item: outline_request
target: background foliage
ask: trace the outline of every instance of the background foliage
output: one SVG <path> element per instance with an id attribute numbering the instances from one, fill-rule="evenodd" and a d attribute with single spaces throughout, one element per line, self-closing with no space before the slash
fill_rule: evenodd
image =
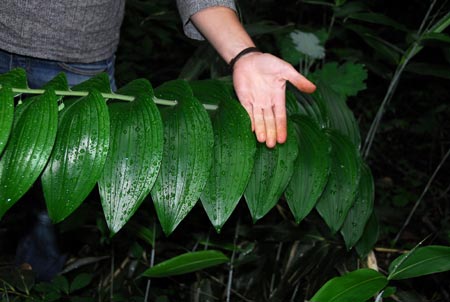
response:
<path id="1" fill-rule="evenodd" d="M 231 301 L 302 301 L 311 297 L 330 278 L 367 265 L 367 259 L 360 260 L 353 249 L 348 253 L 340 236 L 333 235 L 314 211 L 299 225 L 294 224 L 286 202 L 282 201 L 265 217 L 254 226 L 242 202 L 218 236 L 209 226 L 208 218 L 200 207 L 196 208 L 169 238 L 164 237 L 157 225 L 153 205 L 145 202 L 125 229 L 110 239 L 97 196 L 93 195 L 68 219 L 59 225 L 58 230 L 61 246 L 69 258 L 64 274 L 48 285 L 33 286 L 33 277 L 26 271 L 11 275 L 15 243 L 23 232 L 24 225 L 16 222 L 28 220 L 22 209 L 40 196 L 31 192 L 0 223 L 1 274 L 10 287 L 5 282 L 1 288 L 10 290 L 10 297 L 64 297 L 76 301 L 88 300 L 93 296 L 100 301 L 108 301 L 112 295 L 115 301 L 142 301 L 150 284 L 149 301 L 219 301 L 231 296 Z M 381 272 L 390 272 L 389 265 L 402 251 L 411 249 L 425 237 L 425 245 L 449 245 L 450 237 L 448 163 L 445 159 L 449 148 L 450 117 L 448 81 L 450 57 L 448 40 L 437 37 L 425 40 L 425 47 L 406 65 L 395 86 L 396 90 L 385 111 L 367 159 L 374 176 L 376 218 L 372 217 L 368 227 L 378 229 L 379 236 L 374 253 Z M 350 88 L 332 92 L 351 96 L 348 103 L 357 118 L 363 143 L 403 55 L 413 41 L 430 4 L 435 3 L 431 18 L 439 9 L 440 13 L 431 22 L 449 11 L 447 1 L 411 1 L 404 5 L 389 1 L 338 1 L 334 2 L 310 1 L 286 2 L 282 5 L 272 1 L 239 1 L 241 16 L 261 49 L 283 56 L 305 72 L 328 66 L 330 80 L 347 72 L 346 62 L 363 63 L 369 72 L 365 83 L 366 89 L 355 97 Z M 173 1 L 127 1 L 127 14 L 122 31 L 121 47 L 117 56 L 117 75 L 120 85 L 138 77 L 148 78 L 155 86 L 179 76 L 186 79 L 228 77 L 227 68 L 207 44 L 187 40 L 180 31 L 181 26 Z M 150 265 L 183 253 L 207 248 L 218 249 L 229 255 L 232 260 L 230 265 L 191 274 L 150 281 L 135 277 Z M 448 272 L 404 281 L 393 280 L 391 290 L 385 292 L 385 301 L 449 301 Z M 325 42 L 325 58 L 315 60 L 314 64 L 293 54 L 286 36 L 295 29 L 314 33 Z M 416 209 L 407 225 L 406 220 L 412 209 Z"/>

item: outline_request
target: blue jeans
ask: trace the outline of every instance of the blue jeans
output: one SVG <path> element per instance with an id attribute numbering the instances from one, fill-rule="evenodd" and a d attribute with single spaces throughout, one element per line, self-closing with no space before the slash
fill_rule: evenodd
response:
<path id="1" fill-rule="evenodd" d="M 106 72 L 109 75 L 111 88 L 114 92 L 116 88 L 114 77 L 114 56 L 108 59 L 91 63 L 70 63 L 41 59 L 19 55 L 0 50 L 0 74 L 5 73 L 15 68 L 22 68 L 26 70 L 27 74 L 28 84 L 30 88 L 39 88 L 56 76 L 58 73 L 63 72 L 66 74 L 69 86 L 71 87 L 80 83 L 102 72 Z"/>

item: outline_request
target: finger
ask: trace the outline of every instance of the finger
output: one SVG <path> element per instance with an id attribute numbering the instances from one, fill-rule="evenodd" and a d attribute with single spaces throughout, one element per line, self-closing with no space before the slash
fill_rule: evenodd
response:
<path id="1" fill-rule="evenodd" d="M 285 78 L 287 80 L 290 82 L 301 91 L 307 93 L 311 93 L 315 91 L 316 90 L 316 86 L 306 78 L 295 70 L 291 65 L 286 65 L 286 68 L 284 72 Z"/>
<path id="2" fill-rule="evenodd" d="M 276 130 L 276 141 L 279 143 L 283 143 L 286 141 L 287 135 L 287 122 L 285 102 L 285 92 L 282 90 L 275 95 L 273 113 L 274 111 Z"/>
<path id="3" fill-rule="evenodd" d="M 266 140 L 266 132 L 264 120 L 263 112 L 262 108 L 253 107 L 253 116 L 255 124 L 255 133 L 258 141 L 261 142 L 265 142 Z"/>
<path id="4" fill-rule="evenodd" d="M 266 146 L 269 148 L 273 148 L 276 144 L 277 135 L 277 131 L 275 121 L 273 110 L 271 107 L 270 108 L 266 108 L 263 110 L 265 126 L 266 136 Z"/>

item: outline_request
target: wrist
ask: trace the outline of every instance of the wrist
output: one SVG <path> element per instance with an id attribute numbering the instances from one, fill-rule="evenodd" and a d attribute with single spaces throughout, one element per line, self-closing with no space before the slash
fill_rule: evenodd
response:
<path id="1" fill-rule="evenodd" d="M 229 62 L 229 67 L 231 71 L 233 71 L 236 64 L 236 63 L 244 57 L 249 56 L 252 54 L 258 53 L 260 54 L 262 53 L 257 47 L 253 46 L 252 47 L 248 47 L 243 49 L 234 56 Z"/>

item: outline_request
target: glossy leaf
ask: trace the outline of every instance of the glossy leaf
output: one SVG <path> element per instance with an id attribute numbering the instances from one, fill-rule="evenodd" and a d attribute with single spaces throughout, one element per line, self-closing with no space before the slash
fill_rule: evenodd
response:
<path id="1" fill-rule="evenodd" d="M 294 172 L 285 192 L 286 199 L 290 209 L 294 216 L 296 222 L 299 223 L 312 210 L 323 191 L 328 180 L 331 162 L 330 157 L 331 145 L 326 135 L 313 120 L 306 116 L 295 115 L 291 117 L 298 140 L 298 155 L 294 164 Z"/>
<path id="2" fill-rule="evenodd" d="M 345 137 L 334 130 L 327 129 L 326 133 L 331 143 L 332 148 L 331 155 L 331 167 L 329 179 L 324 191 L 317 204 L 316 208 L 327 224 L 333 233 L 337 232 L 341 227 L 350 209 L 354 202 L 360 178 L 360 170 L 361 160 L 355 146 Z"/>
<path id="3" fill-rule="evenodd" d="M 55 90 L 65 91 L 69 89 L 69 87 L 66 75 L 64 74 L 66 73 L 59 73 L 50 81 L 45 84 L 42 88 L 43 89 L 47 89 L 51 88 Z M 61 96 L 57 96 L 60 98 L 61 98 Z"/>
<path id="4" fill-rule="evenodd" d="M 297 114 L 301 115 L 305 115 L 312 119 L 321 128 L 327 128 L 329 125 L 329 121 L 324 102 L 318 102 L 310 95 L 304 94 L 294 90 L 293 92 L 289 91 L 286 94 L 286 102 L 287 110 L 289 115 Z"/>
<path id="5" fill-rule="evenodd" d="M 343 135 L 348 137 L 355 146 L 359 148 L 361 144 L 361 139 L 358 124 L 355 117 L 353 113 L 347 105 L 344 98 L 340 96 L 332 90 L 324 86 L 320 88 L 320 93 L 315 95 L 316 102 L 324 104 L 324 108 L 329 119 L 329 127 L 337 130 Z"/>
<path id="6" fill-rule="evenodd" d="M 155 91 L 156 96 L 165 99 L 175 100 L 179 103 L 171 108 L 165 108 L 161 110 L 164 127 L 164 149 L 161 169 L 151 193 L 159 220 L 166 235 L 170 234 L 185 217 L 196 203 L 207 181 L 212 161 L 213 137 L 213 131 L 208 114 L 201 104 L 195 99 L 187 82 L 179 80 L 166 83 L 159 87 Z"/>
<path id="7" fill-rule="evenodd" d="M 142 276 L 156 278 L 166 277 L 193 272 L 228 262 L 230 260 L 223 253 L 213 250 L 206 250 L 208 251 L 189 252 L 172 258 L 156 265 L 150 268 L 143 273 Z"/>
<path id="8" fill-rule="evenodd" d="M 360 258 L 366 257 L 373 248 L 378 240 L 379 230 L 379 226 L 377 218 L 374 211 L 373 211 L 371 216 L 369 218 L 368 222 L 367 222 L 362 236 L 355 246 L 355 248 Z"/>
<path id="9" fill-rule="evenodd" d="M 41 178 L 45 198 L 50 218 L 55 222 L 60 222 L 73 212 L 84 200 L 94 187 L 101 174 L 109 147 L 109 136 L 110 130 L 108 110 L 104 99 L 97 91 L 93 90 L 87 96 L 80 99 L 64 111 L 58 125 L 59 129 L 54 148 L 48 164 Z"/>
<path id="10" fill-rule="evenodd" d="M 194 81 L 189 83 L 194 95 L 201 103 L 206 104 L 212 104 L 217 105 L 223 101 L 232 101 L 232 96 L 230 92 L 222 82 L 217 80 L 202 80 L 200 81 Z"/>
<path id="11" fill-rule="evenodd" d="M 13 122 L 14 112 L 14 97 L 11 88 L 3 85 L 0 89 L 0 118 L 1 116 L 0 123 L 0 156 L 2 152 L 6 145 L 9 137 Z"/>
<path id="12" fill-rule="evenodd" d="M 266 215 L 276 204 L 284 191 L 290 180 L 294 169 L 294 162 L 297 156 L 298 150 L 298 145 L 295 133 L 291 124 L 288 124 L 288 136 L 287 141 L 283 144 L 277 144 L 275 148 L 271 149 L 267 148 L 265 144 L 258 143 L 255 158 L 254 167 L 249 182 L 244 194 L 249 209 L 254 222 Z"/>
<path id="13" fill-rule="evenodd" d="M 111 93 L 111 90 L 109 78 L 108 74 L 104 73 L 101 73 L 79 84 L 72 87 L 71 89 L 75 91 L 89 91 L 96 90 L 101 93 Z"/>
<path id="14" fill-rule="evenodd" d="M 247 113 L 243 107 L 235 100 L 225 100 L 220 103 L 219 107 L 212 118 L 212 122 L 214 134 L 214 139 L 213 162 L 207 183 L 200 198 L 211 222 L 218 232 L 231 215 L 243 194 L 247 186 L 253 167 L 256 144 L 255 137 L 251 130 L 251 122 Z"/>
<path id="15" fill-rule="evenodd" d="M 115 102 L 108 105 L 111 125 L 109 150 L 102 176 L 98 182 L 101 200 L 107 223 L 112 234 L 116 234 L 132 216 L 149 193 L 157 177 L 161 164 L 163 148 L 163 127 L 161 118 L 158 110 L 152 99 L 153 93 L 151 85 L 145 80 L 137 80 L 118 90 L 118 94 L 135 95 L 135 100 L 131 102 Z"/>
<path id="16" fill-rule="evenodd" d="M 351 249 L 356 244 L 363 234 L 366 225 L 372 213 L 374 202 L 374 181 L 369 167 L 364 162 L 361 166 L 361 175 L 357 193 L 354 204 L 349 211 L 343 225 L 341 232 L 345 242 L 347 249 Z"/>
<path id="17" fill-rule="evenodd" d="M 387 285 L 388 281 L 385 276 L 374 270 L 370 269 L 358 269 L 360 270 L 353 271 L 345 275 L 331 279 L 309 300 L 312 302 L 363 302 L 368 300 Z"/>
<path id="18" fill-rule="evenodd" d="M 42 172 L 49 157 L 54 143 L 57 129 L 57 98 L 52 90 L 48 90 L 45 94 L 27 99 L 27 107 L 23 110 L 16 110 L 13 125 L 8 143 L 0 159 L 0 218 L 21 196 L 27 192 Z"/>
<path id="19" fill-rule="evenodd" d="M 24 89 L 28 88 L 28 86 L 26 74 L 25 70 L 21 68 L 17 68 L 3 74 L 0 74 L 0 85 L 8 85 L 15 88 L 19 88 Z"/>
<path id="20" fill-rule="evenodd" d="M 450 246 L 427 246 L 425 247 L 420 247 L 412 250 L 406 254 L 402 255 L 390 263 L 389 270 L 388 280 L 396 280 L 416 277 L 450 270 Z"/>

